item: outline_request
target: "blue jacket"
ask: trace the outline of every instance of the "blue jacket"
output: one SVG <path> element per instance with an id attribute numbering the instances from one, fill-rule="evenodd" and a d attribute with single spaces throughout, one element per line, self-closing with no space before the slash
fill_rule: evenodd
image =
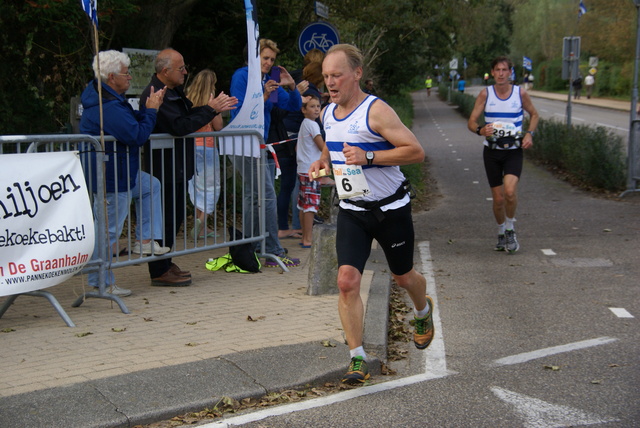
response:
<path id="1" fill-rule="evenodd" d="M 142 112 L 135 111 L 122 94 L 118 94 L 110 87 L 103 83 L 102 90 L 104 134 L 114 136 L 117 140 L 114 147 L 114 142 L 105 142 L 105 152 L 109 159 L 105 162 L 106 192 L 123 192 L 132 188 L 135 184 L 139 168 L 139 150 L 149 138 L 155 126 L 157 109 L 146 109 Z M 99 102 L 97 87 L 97 80 L 93 80 L 84 90 L 81 97 L 82 104 L 84 108 L 80 123 L 80 133 L 96 136 L 100 135 Z M 96 170 L 92 167 L 93 175 L 91 179 L 93 191 L 96 191 Z M 127 163 L 127 146 L 129 150 L 128 166 Z M 95 153 L 91 160 L 95 165 Z"/>
<path id="2" fill-rule="evenodd" d="M 248 65 L 236 70 L 232 77 L 230 89 L 230 95 L 235 96 L 238 100 L 237 109 L 231 111 L 232 120 L 240 110 L 244 100 L 247 87 L 248 77 Z M 280 108 L 291 112 L 300 110 L 302 106 L 302 100 L 299 92 L 297 88 L 290 92 L 288 92 L 281 87 L 278 87 L 278 101 L 276 105 Z M 269 100 L 264 103 L 264 139 L 267 141 L 271 119 L 271 113 L 274 103 Z M 266 75 L 262 83 L 263 84 L 270 79 L 270 75 Z"/>

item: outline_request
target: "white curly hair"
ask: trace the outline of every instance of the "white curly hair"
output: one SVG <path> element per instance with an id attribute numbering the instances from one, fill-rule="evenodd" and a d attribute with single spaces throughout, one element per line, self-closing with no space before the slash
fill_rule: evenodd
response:
<path id="1" fill-rule="evenodd" d="M 127 54 L 114 50 L 110 50 L 106 51 L 101 51 L 98 55 L 94 56 L 93 67 L 95 77 L 98 78 L 98 56 L 100 63 L 100 68 L 99 72 L 102 79 L 106 80 L 111 73 L 116 74 L 120 73 L 122 66 L 129 67 L 130 63 L 130 60 Z"/>

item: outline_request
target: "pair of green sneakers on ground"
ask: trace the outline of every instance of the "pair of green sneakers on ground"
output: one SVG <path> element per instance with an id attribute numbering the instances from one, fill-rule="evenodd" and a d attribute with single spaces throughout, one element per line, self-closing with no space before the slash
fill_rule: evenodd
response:
<path id="1" fill-rule="evenodd" d="M 434 337 L 433 312 L 433 300 L 427 295 L 427 303 L 429 307 L 429 313 L 423 318 L 414 318 L 414 343 L 417 349 L 424 349 L 428 347 Z M 354 385 L 362 384 L 370 378 L 368 367 L 366 361 L 360 356 L 354 356 L 351 360 L 348 370 L 342 379 L 343 383 Z"/>

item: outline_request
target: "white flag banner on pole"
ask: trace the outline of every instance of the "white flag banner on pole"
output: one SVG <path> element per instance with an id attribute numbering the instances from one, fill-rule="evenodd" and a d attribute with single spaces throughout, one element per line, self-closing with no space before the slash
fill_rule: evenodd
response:
<path id="1" fill-rule="evenodd" d="M 222 131 L 258 131 L 262 136 L 264 133 L 264 103 L 258 41 L 259 37 L 259 32 L 257 20 L 257 12 L 255 8 L 254 0 L 245 0 L 248 56 L 247 60 L 248 68 L 248 78 L 244 101 L 237 114 L 233 119 Z M 260 157 L 260 144 L 257 137 L 250 138 L 219 137 L 221 154 Z"/>
<path id="2" fill-rule="evenodd" d="M 3 172 L 0 181 L 0 296 L 12 295 L 54 286 L 66 280 L 81 270 L 92 255 L 95 237 L 92 211 L 89 199 L 89 194 L 77 152 L 57 152 L 53 153 L 0 154 L 0 168 Z"/>

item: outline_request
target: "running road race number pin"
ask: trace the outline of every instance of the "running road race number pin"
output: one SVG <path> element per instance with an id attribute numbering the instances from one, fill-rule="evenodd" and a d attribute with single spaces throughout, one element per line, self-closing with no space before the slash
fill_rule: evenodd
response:
<path id="1" fill-rule="evenodd" d="M 515 137 L 517 132 L 517 128 L 513 123 L 499 122 L 492 122 L 493 130 L 493 136 L 497 138 L 508 137 Z"/>
<path id="2" fill-rule="evenodd" d="M 359 196 L 364 196 L 370 194 L 370 190 L 362 168 L 360 165 L 348 165 L 334 165 L 333 169 L 338 193 L 340 199 L 347 199 Z"/>

